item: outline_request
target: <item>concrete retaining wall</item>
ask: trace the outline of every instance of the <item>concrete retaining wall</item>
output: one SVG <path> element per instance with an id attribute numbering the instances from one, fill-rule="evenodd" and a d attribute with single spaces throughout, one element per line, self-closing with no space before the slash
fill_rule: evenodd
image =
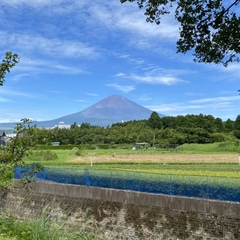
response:
<path id="1" fill-rule="evenodd" d="M 109 189 L 98 188 L 74 185 L 60 184 L 48 182 L 38 182 L 31 184 L 31 189 L 28 193 L 24 190 L 18 191 L 11 191 L 6 194 L 1 196 L 2 200 L 0 206 L 3 211 L 12 211 L 16 214 L 20 214 L 25 217 L 32 216 L 36 216 L 41 213 L 45 207 L 51 205 L 52 209 L 56 209 L 70 218 L 74 221 L 87 218 L 91 223 L 85 225 L 87 229 L 94 222 L 100 238 L 107 239 L 212 239 L 240 239 L 240 203 L 191 198 L 162 195 Z M 81 212 L 76 219 L 75 214 Z"/>

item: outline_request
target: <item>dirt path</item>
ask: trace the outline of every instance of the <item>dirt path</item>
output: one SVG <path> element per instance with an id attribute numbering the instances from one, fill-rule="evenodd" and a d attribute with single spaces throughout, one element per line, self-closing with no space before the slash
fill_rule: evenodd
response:
<path id="1" fill-rule="evenodd" d="M 72 163 L 89 163 L 91 160 L 96 163 L 104 163 L 129 162 L 133 162 L 140 163 L 138 162 L 155 163 L 238 163 L 239 159 L 239 155 L 237 154 L 128 154 L 124 155 L 111 155 L 93 156 L 77 157 L 67 162 Z"/>

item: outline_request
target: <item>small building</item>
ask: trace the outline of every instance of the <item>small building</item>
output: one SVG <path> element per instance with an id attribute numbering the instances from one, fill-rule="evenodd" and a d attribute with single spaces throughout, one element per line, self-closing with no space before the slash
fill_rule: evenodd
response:
<path id="1" fill-rule="evenodd" d="M 147 147 L 148 143 L 144 142 L 138 142 L 134 143 L 134 145 L 133 150 L 142 149 L 147 149 Z"/>
<path id="2" fill-rule="evenodd" d="M 51 142 L 52 146 L 59 146 L 60 144 L 60 142 Z"/>
<path id="3" fill-rule="evenodd" d="M 70 129 L 71 125 L 67 124 L 66 124 L 63 122 L 59 122 L 57 126 L 56 124 L 53 128 L 52 126 L 52 130 L 54 128 L 65 129 L 63 128 L 67 129 Z"/>

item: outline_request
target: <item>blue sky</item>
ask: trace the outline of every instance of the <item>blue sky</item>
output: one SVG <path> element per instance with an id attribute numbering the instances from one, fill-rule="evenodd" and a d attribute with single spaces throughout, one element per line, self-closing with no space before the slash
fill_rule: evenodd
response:
<path id="1" fill-rule="evenodd" d="M 6 77 L 6 81 L 3 87 L 0 87 L 0 105 L 1 109 L 0 122 L 8 122 L 17 121 L 25 117 L 40 121 L 45 120 L 50 120 L 80 111 L 108 96 L 118 94 L 154 111 L 171 116 L 191 114 L 210 114 L 225 120 L 229 118 L 235 120 L 239 112 L 240 97 L 237 92 L 239 88 L 240 64 L 232 63 L 226 68 L 221 65 L 194 63 L 191 54 L 176 54 L 176 42 L 179 35 L 178 24 L 172 15 L 163 18 L 160 27 L 154 24 L 146 23 L 144 13 L 133 3 L 120 4 L 118 0 L 91 1 L 83 0 L 0 0 L 0 45 L 2 60 L 7 50 L 20 55 L 20 63 Z"/>

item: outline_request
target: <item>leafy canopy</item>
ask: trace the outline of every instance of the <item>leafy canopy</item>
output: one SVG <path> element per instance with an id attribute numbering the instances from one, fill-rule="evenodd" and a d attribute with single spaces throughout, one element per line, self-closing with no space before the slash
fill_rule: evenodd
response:
<path id="1" fill-rule="evenodd" d="M 0 65 L 0 86 L 3 86 L 3 84 L 5 81 L 5 77 L 6 73 L 9 73 L 11 68 L 15 66 L 19 61 L 19 56 L 16 54 L 14 54 L 10 52 L 6 52 L 5 57 L 5 58 Z"/>
<path id="2" fill-rule="evenodd" d="M 175 17 L 180 24 L 180 36 L 177 42 L 177 52 L 184 53 L 193 50 L 194 61 L 198 62 L 222 64 L 226 67 L 229 62 L 235 61 L 239 62 L 240 44 L 240 23 L 239 10 L 237 13 L 237 10 L 240 0 L 225 1 L 223 0 L 146 0 L 120 0 L 121 3 L 128 2 L 137 2 L 139 7 L 145 9 L 146 21 L 153 23 L 160 24 L 162 16 L 171 12 L 171 8 L 175 10 Z"/>
<path id="3" fill-rule="evenodd" d="M 162 122 L 160 117 L 158 113 L 154 111 L 151 113 L 149 120 L 148 118 L 148 125 L 153 129 L 160 129 L 162 126 Z"/>

